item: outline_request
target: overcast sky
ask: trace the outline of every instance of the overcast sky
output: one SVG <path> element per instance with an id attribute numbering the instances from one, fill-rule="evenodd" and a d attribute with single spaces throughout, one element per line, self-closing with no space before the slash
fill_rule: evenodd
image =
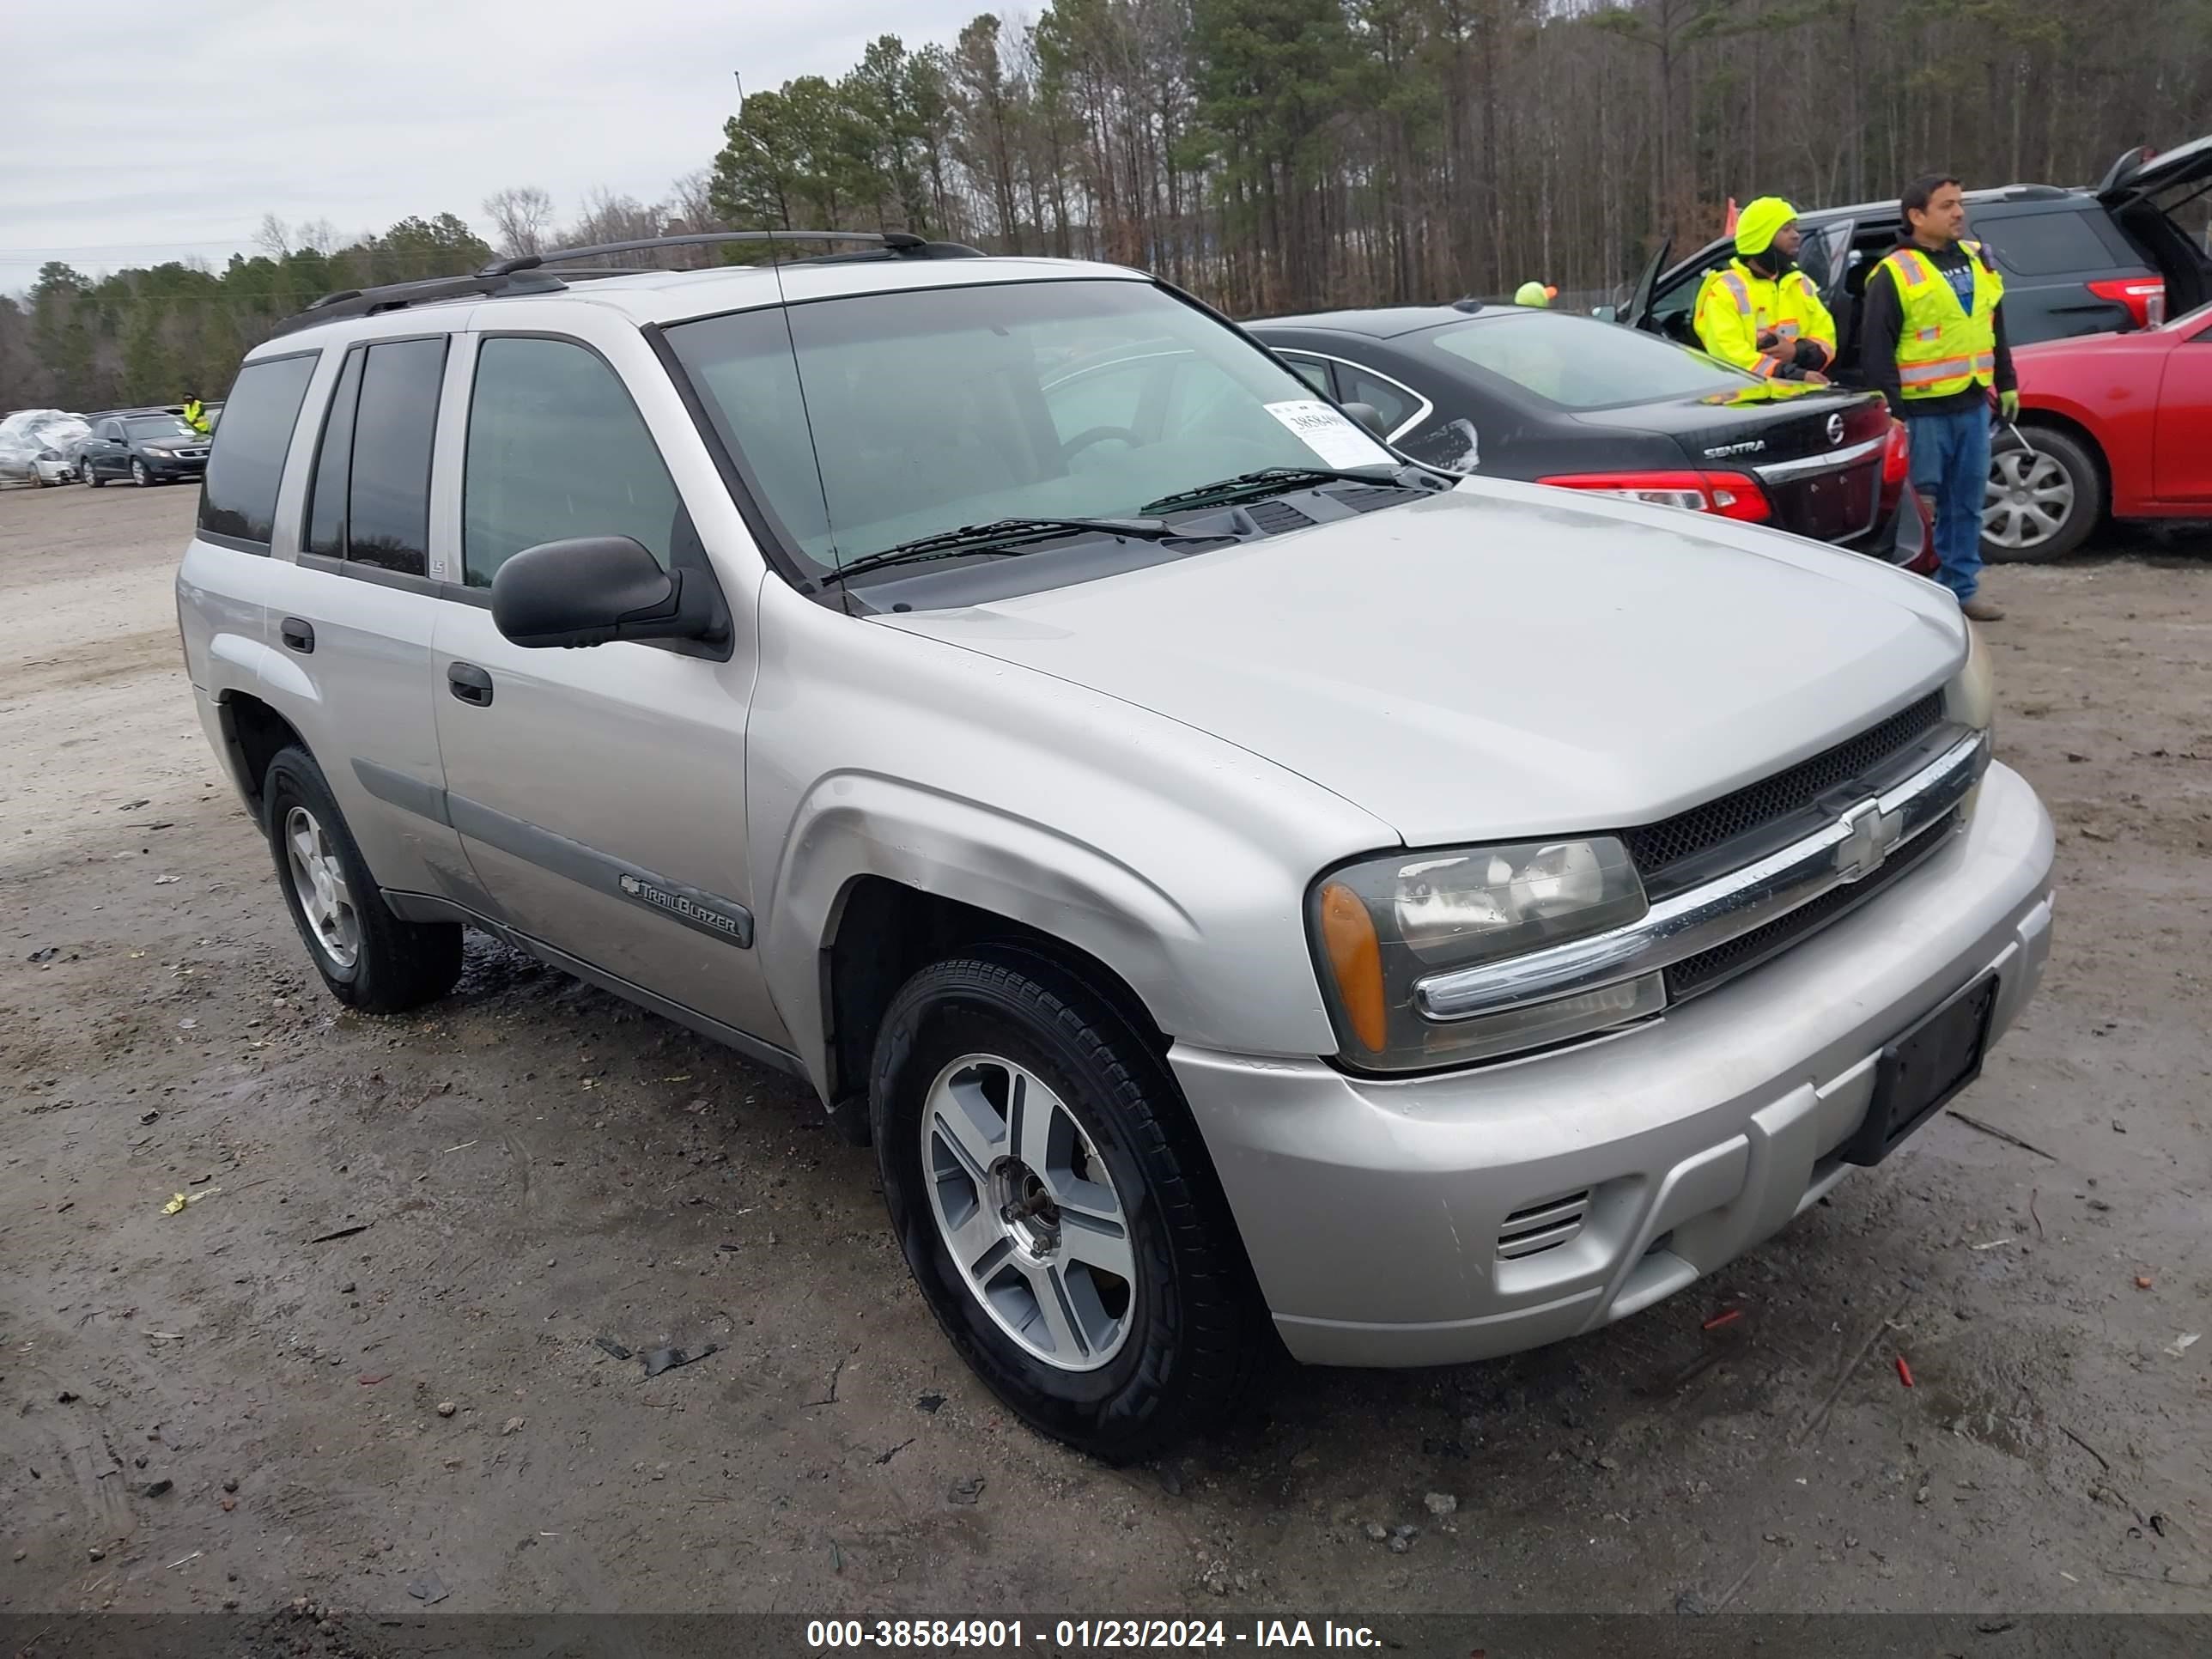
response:
<path id="1" fill-rule="evenodd" d="M 368 6 L 318 0 L 114 0 L 76 9 L 45 2 L 4 10 L 9 43 L 0 52 L 0 107 L 9 111 L 0 157 L 0 293 L 25 289 L 46 259 L 61 258 L 89 273 L 199 255 L 219 269 L 232 251 L 248 251 L 264 212 L 293 222 L 326 217 L 348 238 L 412 214 L 456 213 L 488 234 L 482 199 L 503 185 L 535 184 L 550 191 L 564 220 L 594 185 L 657 200 L 674 178 L 711 163 L 735 100 L 734 70 L 753 91 L 805 73 L 842 74 L 877 33 L 898 33 L 910 46 L 949 39 L 988 0 L 384 0 Z"/>

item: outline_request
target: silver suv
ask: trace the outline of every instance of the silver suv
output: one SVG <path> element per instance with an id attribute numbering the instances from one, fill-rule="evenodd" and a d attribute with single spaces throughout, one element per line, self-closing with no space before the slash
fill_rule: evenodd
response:
<path id="1" fill-rule="evenodd" d="M 280 890 L 334 996 L 388 1014 L 449 993 L 469 926 L 809 1081 L 841 1127 L 876 1146 L 892 1224 L 927 1301 L 959 1353 L 1030 1424 L 1106 1458 L 1143 1455 L 1235 1403 L 1257 1360 L 1413 1366 L 1494 1357 L 1606 1326 L 1711 1273 L 1895 1147 L 1966 1084 L 2036 987 L 2049 944 L 2051 827 L 2029 786 L 1990 757 L 1990 670 L 1950 597 L 1926 581 L 1807 540 L 1672 509 L 1425 472 L 1215 314 L 1158 280 L 1097 264 L 994 258 L 894 236 L 847 253 L 702 270 L 561 276 L 525 260 L 465 280 L 334 296 L 249 357 L 231 391 L 178 586 L 189 672 L 206 731 L 271 844 Z"/>

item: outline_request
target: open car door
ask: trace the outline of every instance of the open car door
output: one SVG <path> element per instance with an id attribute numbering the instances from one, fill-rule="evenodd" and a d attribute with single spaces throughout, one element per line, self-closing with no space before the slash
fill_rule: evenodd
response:
<path id="1" fill-rule="evenodd" d="M 2118 157 L 2094 192 L 2109 207 L 2116 207 L 2130 198 L 2164 195 L 2171 190 L 2212 181 L 2212 135 L 2209 135 L 2162 153 L 2148 147 L 2133 148 Z"/>
<path id="2" fill-rule="evenodd" d="M 1630 301 L 1621 319 L 1634 327 L 1649 331 L 1652 328 L 1652 304 L 1658 278 L 1671 252 L 1672 238 L 1664 238 L 1639 276 Z"/>
<path id="3" fill-rule="evenodd" d="M 2212 252 L 2207 246 L 2208 198 L 2212 198 L 2212 134 L 2161 153 L 2142 148 L 2129 151 L 2117 160 L 2096 191 L 2100 201 L 2165 279 L 2162 316 L 2180 317 L 2212 299 Z"/>

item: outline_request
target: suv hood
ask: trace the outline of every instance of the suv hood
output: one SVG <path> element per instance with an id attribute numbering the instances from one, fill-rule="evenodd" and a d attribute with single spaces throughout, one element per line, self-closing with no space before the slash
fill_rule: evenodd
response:
<path id="1" fill-rule="evenodd" d="M 1624 827 L 1658 819 L 1808 756 L 1898 709 L 1948 678 L 1963 659 L 1966 633 L 1954 601 L 1931 585 L 1858 556 L 1771 532 L 1720 526 L 1673 509 L 1583 501 L 1538 487 L 1471 480 L 1449 494 L 1167 564 L 962 610 L 889 615 L 875 620 L 1094 690 L 1209 732 L 1298 774 L 1389 823 L 1412 845 Z"/>

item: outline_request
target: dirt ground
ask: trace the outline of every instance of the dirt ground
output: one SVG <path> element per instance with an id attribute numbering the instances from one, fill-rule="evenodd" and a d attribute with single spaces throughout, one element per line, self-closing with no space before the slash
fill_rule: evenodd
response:
<path id="1" fill-rule="evenodd" d="M 1600 1334 L 1503 1363 L 1412 1375 L 1285 1370 L 1233 1432 L 1158 1467 L 1110 1472 L 1045 1443 L 1000 1412 L 941 1341 L 889 1237 L 870 1153 L 842 1145 L 800 1091 L 672 1026 L 473 937 L 462 988 L 420 1015 L 386 1022 L 346 1014 L 321 992 L 276 892 L 268 854 L 213 763 L 183 680 L 169 582 L 195 500 L 191 491 L 0 492 L 0 1611 L 273 1609 L 297 1595 L 376 1613 L 543 1609 L 1249 1614 L 1257 1611 L 2203 1610 L 2212 1606 L 2212 539 L 2128 538 L 2058 568 L 1996 572 L 2001 751 L 2039 787 L 2061 825 L 2057 943 L 2042 996 L 1957 1110 L 1725 1274 Z M 713 1356 L 649 1381 L 596 1338 L 635 1349 L 719 1343 Z M 1419 1528 L 1400 1553 L 1368 1522 Z"/>

